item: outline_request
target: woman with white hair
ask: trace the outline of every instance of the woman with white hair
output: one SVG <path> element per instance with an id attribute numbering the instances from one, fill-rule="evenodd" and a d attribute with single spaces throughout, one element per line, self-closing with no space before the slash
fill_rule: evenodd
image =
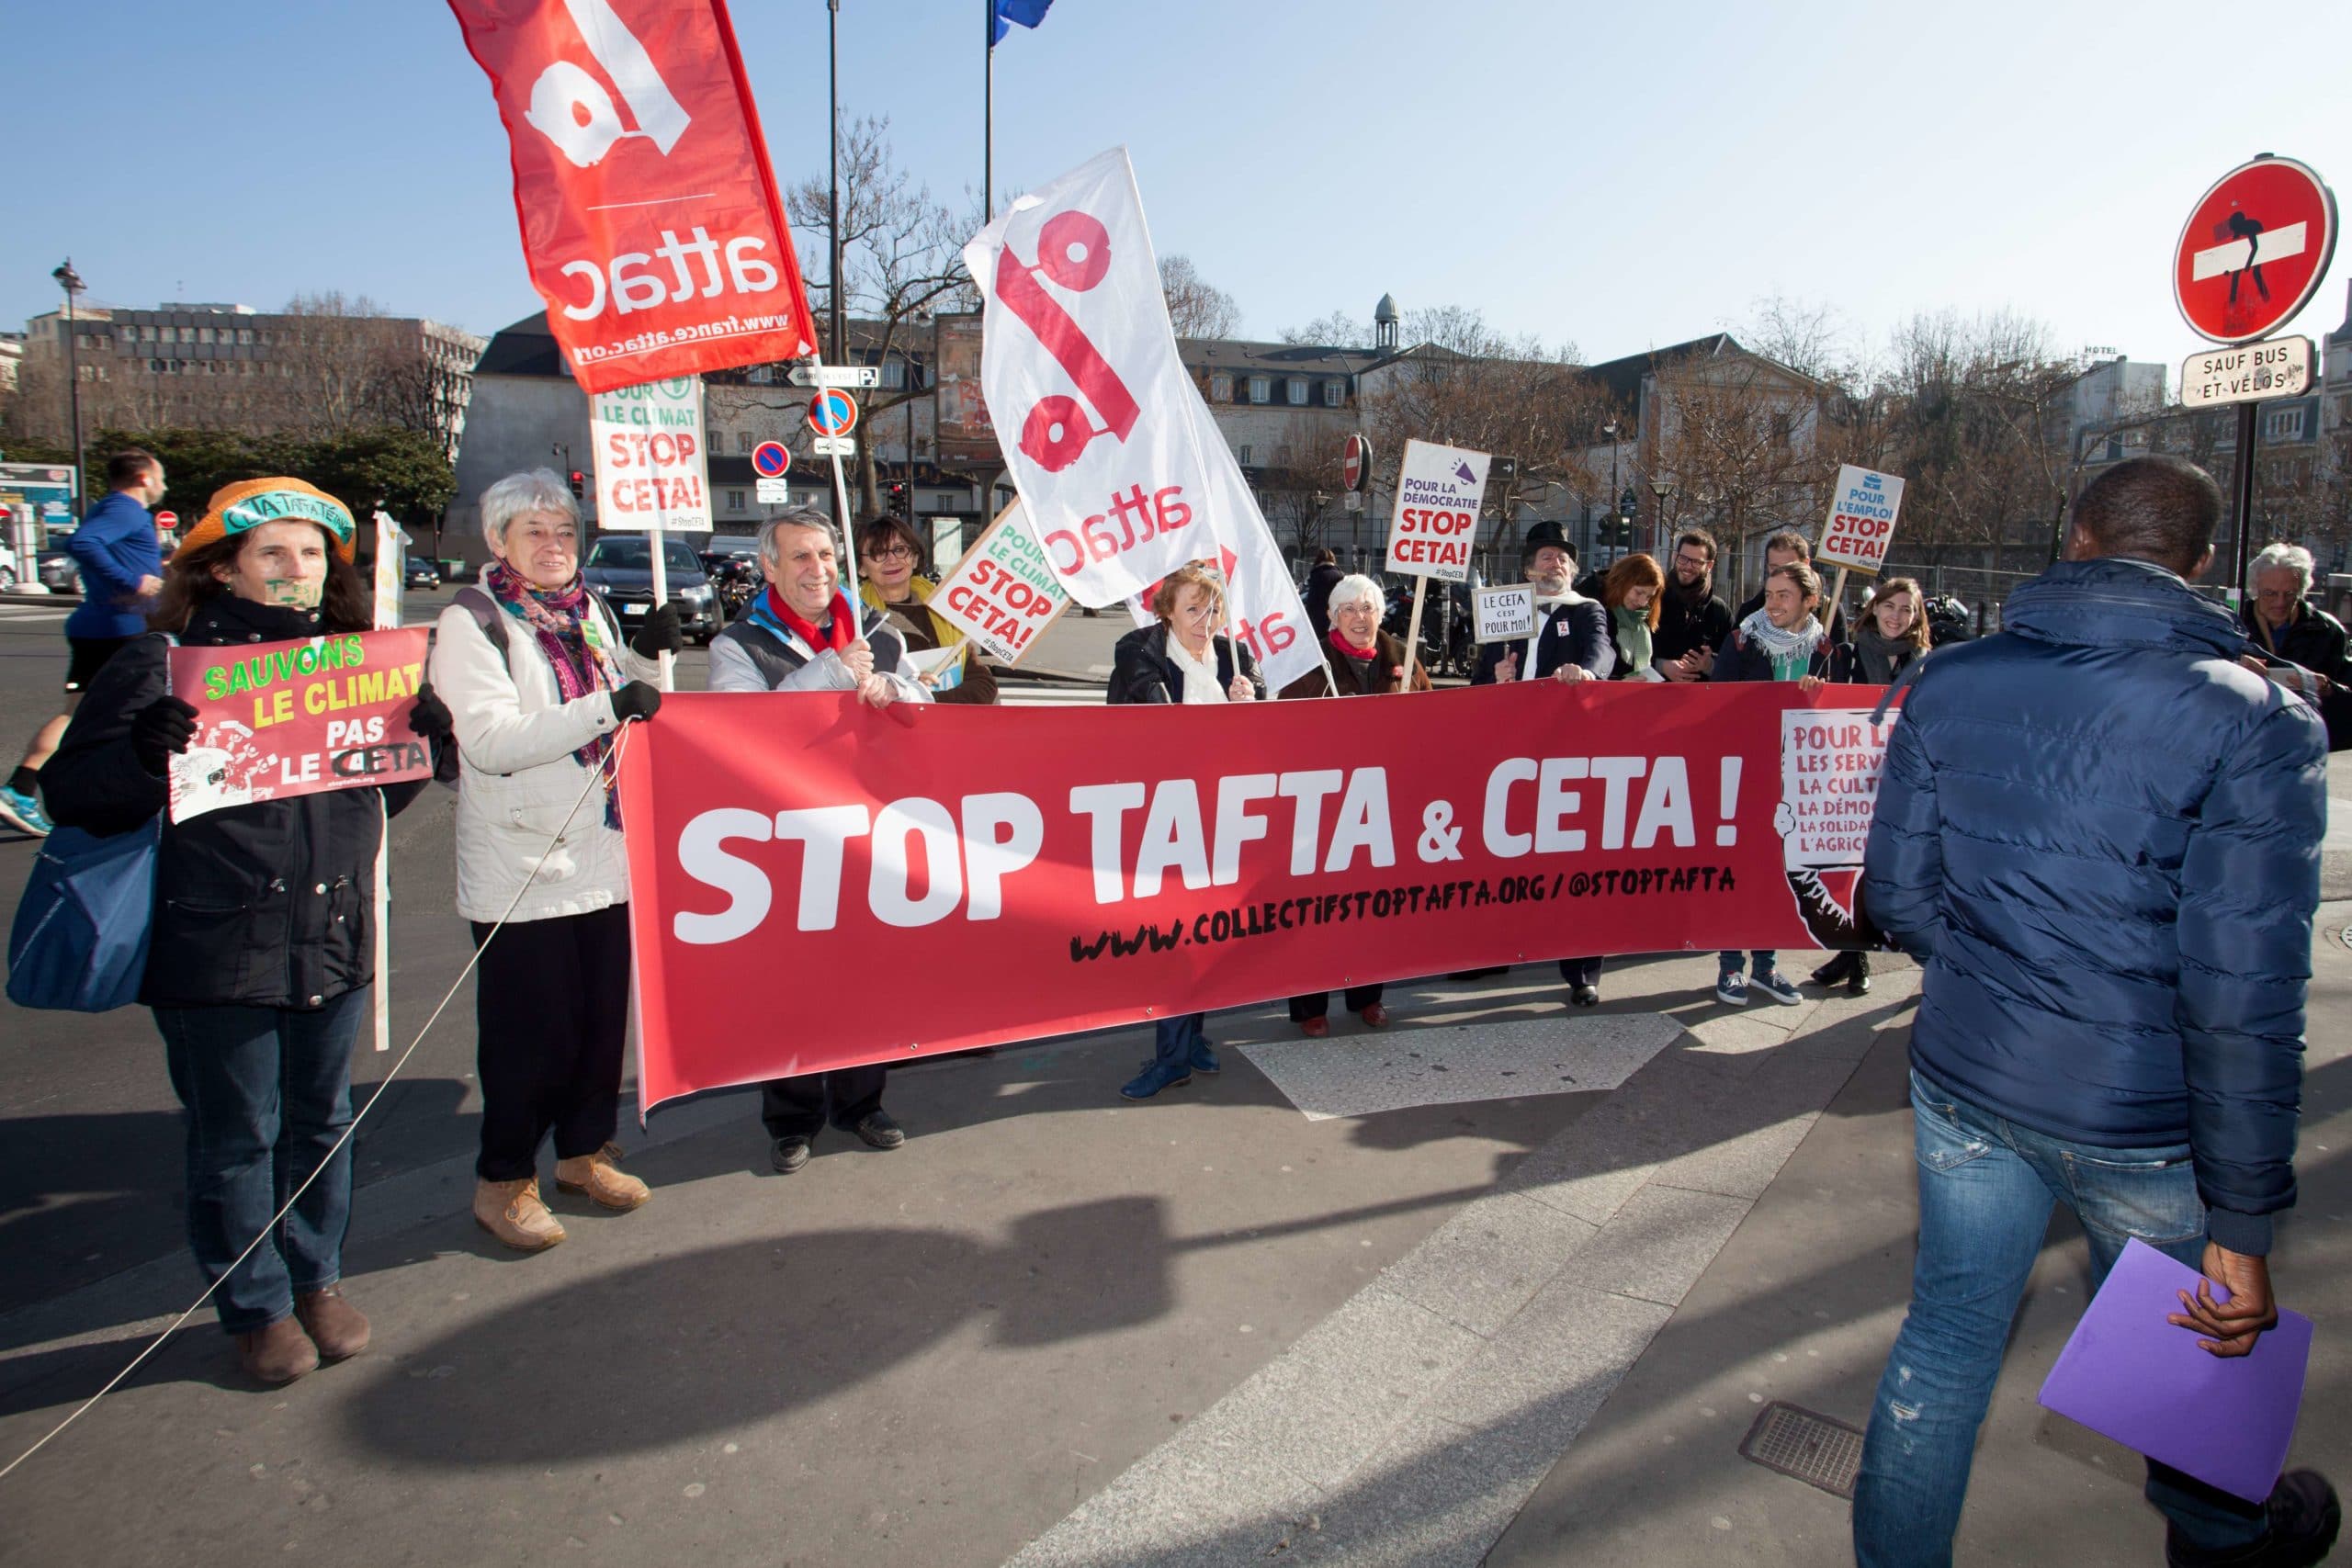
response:
<path id="1" fill-rule="evenodd" d="M 625 644 L 611 610 L 582 582 L 579 509 L 563 477 L 545 468 L 509 475 L 481 498 L 482 532 L 494 559 L 438 618 L 432 678 L 451 709 L 458 740 L 457 901 L 481 951 L 477 973 L 478 1078 L 483 1103 L 474 1217 L 500 1242 L 522 1251 L 540 1251 L 566 1238 L 537 1189 L 539 1147 L 553 1134 L 557 1187 L 611 1212 L 635 1209 L 650 1196 L 644 1182 L 617 1170 L 616 1120 L 629 987 L 628 882 L 611 752 L 619 728 L 659 709 L 658 655 L 683 646 L 679 605 L 661 605 Z"/>
<path id="2" fill-rule="evenodd" d="M 1326 606 L 1330 627 L 1324 652 L 1331 678 L 1328 685 L 1322 670 L 1303 676 L 1280 692 L 1282 699 L 1387 694 L 1404 688 L 1405 649 L 1400 640 L 1380 628 L 1385 598 L 1378 584 L 1367 575 L 1354 574 L 1342 578 L 1330 588 Z M 1329 993 L 1320 992 L 1290 998 L 1289 1017 L 1307 1036 L 1321 1037 L 1329 1032 Z M 1390 1017 L 1383 1002 L 1383 985 L 1347 987 L 1344 1004 L 1371 1028 L 1384 1026 Z M 1416 662 L 1409 690 L 1422 693 L 1432 688 L 1426 670 Z"/>

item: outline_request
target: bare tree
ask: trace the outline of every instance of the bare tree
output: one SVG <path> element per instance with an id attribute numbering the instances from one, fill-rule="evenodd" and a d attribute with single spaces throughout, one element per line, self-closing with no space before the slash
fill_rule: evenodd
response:
<path id="1" fill-rule="evenodd" d="M 1171 325 L 1178 338 L 1232 338 L 1238 334 L 1243 321 L 1239 307 L 1231 295 L 1209 283 L 1187 256 L 1178 254 L 1159 257 L 1159 272 Z"/>
<path id="2" fill-rule="evenodd" d="M 927 316 L 934 309 L 951 309 L 970 284 L 960 253 L 963 241 L 978 224 L 962 222 L 896 163 L 887 116 L 864 118 L 842 126 L 840 192 L 843 276 L 839 280 L 844 320 L 854 321 L 851 343 L 827 345 L 825 358 L 832 364 L 910 362 L 917 346 L 928 350 Z M 813 177 L 791 187 L 786 197 L 790 222 L 804 239 L 804 256 L 813 264 L 831 254 L 831 232 L 828 182 Z M 876 389 L 861 400 L 865 423 L 928 392 L 910 373 L 900 389 Z M 878 510 L 874 443 L 861 440 L 856 461 L 860 509 L 868 515 Z M 833 278 L 809 279 L 810 302 L 820 337 L 828 330 Z"/>
<path id="3" fill-rule="evenodd" d="M 1730 344 L 1735 352 L 1693 353 L 1653 362 L 1656 402 L 1645 428 L 1642 464 L 1649 474 L 1670 483 L 1680 519 L 1704 523 L 1719 537 L 1724 551 L 1724 587 L 1736 599 L 1750 540 L 1784 526 L 1807 524 L 1823 509 L 1836 469 L 1816 448 L 1824 389 L 1819 383 Z M 1677 519 L 1661 519 L 1670 529 Z"/>
<path id="4" fill-rule="evenodd" d="M 1321 345 L 1349 347 L 1368 347 L 1374 342 L 1374 334 L 1370 324 L 1341 310 L 1334 310 L 1304 325 L 1283 328 L 1278 335 L 1283 343 L 1295 345 Z"/>

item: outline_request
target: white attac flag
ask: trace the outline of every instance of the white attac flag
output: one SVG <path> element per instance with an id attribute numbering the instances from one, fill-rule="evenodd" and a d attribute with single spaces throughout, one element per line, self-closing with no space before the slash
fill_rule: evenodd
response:
<path id="1" fill-rule="evenodd" d="M 1024 196 L 965 247 L 964 257 L 984 298 L 981 388 L 1024 511 L 1057 581 L 1080 604 L 1100 608 L 1125 600 L 1182 563 L 1211 555 L 1210 480 L 1191 417 L 1199 397 L 1180 361 L 1130 163 L 1119 147 Z"/>

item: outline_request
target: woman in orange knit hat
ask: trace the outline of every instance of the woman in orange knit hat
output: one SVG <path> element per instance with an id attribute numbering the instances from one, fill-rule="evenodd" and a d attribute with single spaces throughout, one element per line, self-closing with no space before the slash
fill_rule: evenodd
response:
<path id="1" fill-rule="evenodd" d="M 351 1205 L 349 1054 L 372 995 L 374 864 L 386 817 L 403 808 L 422 786 L 415 783 L 335 791 L 226 807 L 161 827 L 148 964 L 141 991 L 164 1040 L 170 1077 L 187 1111 L 187 1185 L 191 1244 L 249 1376 L 275 1385 L 365 1348 L 369 1325 L 342 1293 L 340 1253 Z M 151 633 L 123 647 L 96 678 L 42 780 L 58 821 L 106 835 L 139 828 L 166 807 L 168 761 L 191 744 L 198 710 L 169 694 L 170 643 L 212 646 L 275 643 L 369 629 L 372 605 L 353 567 L 354 519 L 344 504 L 300 479 L 270 477 L 223 487 L 169 561 Z M 450 735 L 449 714 L 427 685 L 420 689 L 412 726 L 437 750 Z M 270 1224 L 282 1201 L 308 1180 L 280 1225 Z"/>

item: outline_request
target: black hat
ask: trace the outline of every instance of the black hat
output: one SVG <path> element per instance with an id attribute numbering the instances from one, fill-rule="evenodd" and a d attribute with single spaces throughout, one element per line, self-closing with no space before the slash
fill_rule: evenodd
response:
<path id="1" fill-rule="evenodd" d="M 1521 558 L 1523 561 L 1531 558 L 1539 550 L 1545 547 L 1555 547 L 1564 550 L 1573 563 L 1577 558 L 1577 551 L 1573 543 L 1566 536 L 1557 522 L 1544 519 L 1531 525 L 1521 547 Z"/>

